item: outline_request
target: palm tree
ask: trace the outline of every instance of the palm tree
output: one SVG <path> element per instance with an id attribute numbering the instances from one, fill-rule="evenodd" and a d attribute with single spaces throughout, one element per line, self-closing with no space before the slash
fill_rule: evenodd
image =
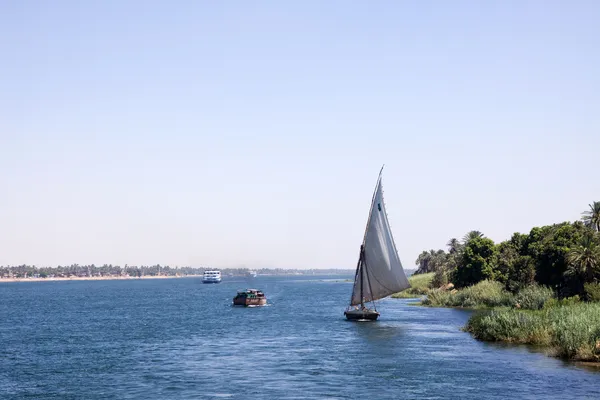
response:
<path id="1" fill-rule="evenodd" d="M 429 252 L 425 251 L 423 251 L 418 257 L 415 262 L 416 265 L 419 265 L 419 267 L 415 273 L 415 274 L 424 273 L 428 272 L 429 264 L 432 258 L 432 256 Z"/>
<path id="2" fill-rule="evenodd" d="M 582 218 L 581 218 L 585 225 L 595 230 L 600 232 L 600 201 L 595 201 L 591 204 L 589 204 L 590 210 L 582 212 Z"/>
<path id="3" fill-rule="evenodd" d="M 434 272 L 438 270 L 439 269 L 444 268 L 446 264 L 448 259 L 448 255 L 445 251 L 440 249 L 441 250 L 433 251 L 435 250 L 430 250 L 430 255 L 431 253 L 432 258 L 430 262 L 430 271 L 428 272 Z"/>
<path id="4" fill-rule="evenodd" d="M 579 245 L 571 250 L 567 255 L 568 268 L 565 273 L 569 275 L 579 275 L 589 282 L 593 281 L 596 274 L 600 274 L 600 247 L 591 233 L 583 237 Z"/>
<path id="5" fill-rule="evenodd" d="M 463 243 L 465 243 L 472 239 L 479 238 L 483 237 L 485 235 L 481 232 L 476 230 L 475 230 L 468 232 L 463 238 Z"/>
<path id="6" fill-rule="evenodd" d="M 458 253 L 462 246 L 459 240 L 455 238 L 451 238 L 447 243 L 446 245 L 448 246 L 449 250 L 448 250 L 450 254 L 454 254 Z"/>

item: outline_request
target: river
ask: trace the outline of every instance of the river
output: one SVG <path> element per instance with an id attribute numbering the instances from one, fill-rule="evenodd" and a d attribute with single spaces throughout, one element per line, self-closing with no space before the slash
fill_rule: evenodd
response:
<path id="1" fill-rule="evenodd" d="M 253 279 L 225 277 L 221 284 L 205 285 L 197 278 L 108 281 L 0 283 L 0 399 L 208 399 L 212 398 L 315 399 L 600 399 L 600 372 L 562 361 L 524 347 L 504 346 L 479 342 L 460 330 L 469 317 L 469 311 L 413 306 L 414 300 L 385 299 L 377 303 L 381 316 L 377 322 L 348 322 L 343 315 L 351 290 L 350 276 L 334 277 L 307 276 L 259 277 Z M 239 308 L 230 306 L 236 290 L 253 286 L 266 292 L 270 305 L 258 308 Z"/>

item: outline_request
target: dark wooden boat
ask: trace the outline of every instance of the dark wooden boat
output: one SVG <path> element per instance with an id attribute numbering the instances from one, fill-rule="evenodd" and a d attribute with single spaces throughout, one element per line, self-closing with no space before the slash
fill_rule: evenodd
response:
<path id="1" fill-rule="evenodd" d="M 365 307 L 360 309 L 350 309 L 345 311 L 344 314 L 348 320 L 377 320 L 380 314 L 375 310 L 374 310 Z"/>
<path id="2" fill-rule="evenodd" d="M 259 290 L 255 289 L 245 289 L 247 290 L 238 291 L 236 295 L 233 299 L 233 305 L 240 306 L 263 306 L 267 304 L 267 300 L 263 292 Z"/>

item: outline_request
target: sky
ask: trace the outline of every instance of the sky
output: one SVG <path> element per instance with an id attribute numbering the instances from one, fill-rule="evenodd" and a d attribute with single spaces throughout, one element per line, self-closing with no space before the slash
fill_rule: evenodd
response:
<path id="1" fill-rule="evenodd" d="M 449 239 L 477 229 L 495 241 L 507 240 L 514 232 L 527 232 L 534 226 L 577 220 L 592 201 L 600 199 L 599 156 L 600 140 L 600 3 L 595 1 L 295 1 L 105 1 L 99 2 L 6 0 L 0 4 L 0 265 L 34 264 L 42 267 L 70 264 L 188 265 L 220 267 L 355 268 L 376 180 L 382 164 L 385 204 L 403 267 L 410 269 L 421 250 L 443 248 Z"/>

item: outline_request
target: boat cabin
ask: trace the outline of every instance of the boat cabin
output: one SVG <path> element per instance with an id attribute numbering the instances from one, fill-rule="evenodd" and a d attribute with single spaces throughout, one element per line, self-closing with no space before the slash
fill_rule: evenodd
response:
<path id="1" fill-rule="evenodd" d="M 253 306 L 262 305 L 266 305 L 267 300 L 263 292 L 259 290 L 255 289 L 247 289 L 245 290 L 239 290 L 233 300 L 233 305 Z"/>
<path id="2" fill-rule="evenodd" d="M 237 297 L 256 298 L 260 298 L 264 297 L 264 293 L 262 291 L 255 289 L 248 289 L 244 290 L 238 290 L 236 298 Z"/>

